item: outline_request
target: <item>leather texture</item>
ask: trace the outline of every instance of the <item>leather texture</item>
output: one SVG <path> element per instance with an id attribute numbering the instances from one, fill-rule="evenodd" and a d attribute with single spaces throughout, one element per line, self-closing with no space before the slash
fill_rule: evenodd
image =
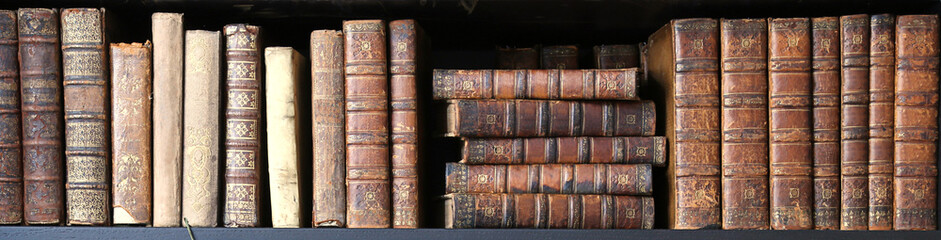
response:
<path id="1" fill-rule="evenodd" d="M 541 48 L 541 68 L 546 69 L 579 69 L 578 60 L 578 48 L 574 45 L 559 45 L 557 46 L 547 46 Z"/>
<path id="2" fill-rule="evenodd" d="M 151 104 L 152 81 L 152 57 L 151 42 L 125 44 L 127 43 L 111 44 L 110 52 L 112 71 L 111 79 L 112 85 L 112 130 L 113 136 L 112 160 L 113 224 L 142 225 L 151 225 L 152 207 L 152 131 Z"/>
<path id="3" fill-rule="evenodd" d="M 838 17 L 821 17 L 812 19 L 813 63 L 813 136 L 814 200 L 814 224 L 816 230 L 834 230 L 839 229 L 840 223 L 840 101 L 840 45 L 838 44 L 840 37 Z"/>
<path id="4" fill-rule="evenodd" d="M 539 51 L 534 48 L 497 48 L 496 56 L 496 68 L 501 69 L 539 69 Z"/>
<path id="5" fill-rule="evenodd" d="M 311 69 L 312 79 L 313 159 L 313 226 L 318 227 L 346 227 L 346 215 L 347 189 L 345 184 L 346 178 L 345 106 L 344 96 L 345 92 L 344 71 L 344 37 L 341 31 L 327 30 L 319 30 L 311 32 Z"/>
<path id="6" fill-rule="evenodd" d="M 880 14 L 870 16 L 870 42 L 869 51 L 870 55 L 869 86 L 869 168 L 868 185 L 869 193 L 868 230 L 892 230 L 893 220 L 892 208 L 893 204 L 892 183 L 893 183 L 894 115 L 895 53 L 895 15 L 889 14 Z"/>
<path id="7" fill-rule="evenodd" d="M 17 27 L 17 12 L 12 10 L 0 10 L 0 189 L 4 189 L 0 194 L 0 224 L 19 224 L 23 222 L 23 162 L 22 155 L 20 97 L 20 82 L 17 50 L 18 46 Z"/>
<path id="8" fill-rule="evenodd" d="M 620 45 L 601 45 L 593 47 L 594 53 L 594 59 L 595 67 L 599 69 L 612 69 L 635 68 L 640 66 L 639 46 L 635 44 L 622 44 Z"/>
<path id="9" fill-rule="evenodd" d="M 468 138 L 464 140 L 462 163 L 469 164 L 554 164 L 558 163 L 575 164 L 648 164 L 658 167 L 666 166 L 666 138 L 661 136 L 651 137 L 569 137 L 547 138 Z"/>
<path id="10" fill-rule="evenodd" d="M 840 20 L 841 36 L 841 180 L 841 230 L 868 230 L 868 192 L 869 130 L 869 79 L 870 17 L 865 14 L 842 16 Z"/>
<path id="11" fill-rule="evenodd" d="M 418 135 L 421 127 L 418 123 L 419 106 L 417 85 L 418 81 L 417 70 L 422 59 L 418 59 L 419 40 L 421 29 L 414 19 L 398 20 L 389 22 L 390 46 L 390 61 L 391 115 L 392 187 L 393 228 L 418 228 L 420 207 L 419 200 L 418 169 L 420 156 Z"/>
<path id="12" fill-rule="evenodd" d="M 496 69 L 470 70 L 438 69 L 434 70 L 433 90 L 435 99 L 548 99 L 571 100 L 639 100 L 637 87 L 638 71 L 636 67 L 626 69 L 610 69 L 558 70 L 560 69 L 544 70 L 533 69 L 523 70 L 500 70 Z"/>
<path id="13" fill-rule="evenodd" d="M 567 194 L 601 194 L 624 195 L 651 195 L 652 191 L 651 165 L 647 164 L 544 164 L 522 165 L 468 165 L 460 163 L 446 163 L 446 193 L 544 193 Z"/>
<path id="14" fill-rule="evenodd" d="M 571 229 L 649 229 L 653 228 L 654 212 L 654 202 L 652 197 L 642 196 L 586 195 L 552 194 L 473 194 L 458 193 L 445 195 L 445 228 L 510 228 Z"/>
<path id="15" fill-rule="evenodd" d="M 653 101 L 558 101 L 536 100 L 449 100 L 447 113 L 448 123 L 447 136 L 476 137 L 545 137 L 568 136 L 650 136 L 654 134 L 656 119 Z"/>

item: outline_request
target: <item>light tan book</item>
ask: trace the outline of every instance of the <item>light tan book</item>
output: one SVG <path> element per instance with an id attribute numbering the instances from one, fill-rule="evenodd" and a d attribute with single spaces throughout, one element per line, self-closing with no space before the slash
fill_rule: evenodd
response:
<path id="1" fill-rule="evenodd" d="M 182 181 L 182 168 L 183 82 L 183 24 L 182 13 L 154 13 L 152 17 L 153 59 L 153 163 L 153 226 L 158 227 L 179 227 L 181 223 Z"/>
<path id="2" fill-rule="evenodd" d="M 185 55 L 184 116 L 183 149 L 183 178 L 182 217 L 191 227 L 217 227 L 219 175 L 220 131 L 219 127 L 220 113 L 220 33 L 216 31 L 191 30 L 186 32 Z"/>
<path id="3" fill-rule="evenodd" d="M 289 47 L 269 47 L 265 49 L 264 57 L 266 69 L 266 83 L 267 139 L 268 146 L 273 146 L 268 149 L 268 168 L 270 180 L 271 212 L 272 226 L 276 228 L 299 228 L 301 223 L 298 169 L 299 165 L 298 152 L 298 129 L 297 82 L 304 75 L 302 67 L 306 61 L 298 52 Z"/>

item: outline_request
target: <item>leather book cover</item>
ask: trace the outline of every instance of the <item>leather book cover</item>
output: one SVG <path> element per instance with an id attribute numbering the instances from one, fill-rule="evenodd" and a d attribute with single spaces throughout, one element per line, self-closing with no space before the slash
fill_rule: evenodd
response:
<path id="1" fill-rule="evenodd" d="M 869 168 L 868 185 L 869 193 L 868 230 L 892 230 L 892 208 L 893 204 L 892 183 L 893 172 L 894 126 L 895 48 L 895 15 L 889 14 L 871 15 L 870 22 L 870 41 L 869 52 L 870 56 L 869 85 Z"/>
<path id="2" fill-rule="evenodd" d="M 578 62 L 578 48 L 574 45 L 560 45 L 558 46 L 548 46 L 541 48 L 541 68 L 546 69 L 579 69 Z"/>
<path id="3" fill-rule="evenodd" d="M 515 48 L 509 47 L 505 48 L 501 47 L 497 49 L 496 56 L 496 68 L 501 69 L 539 69 L 539 51 L 535 48 Z"/>
<path id="4" fill-rule="evenodd" d="M 4 189 L 0 194 L 0 224 L 19 224 L 23 222 L 23 168 L 21 138 L 19 84 L 20 80 L 19 75 L 17 50 L 18 46 L 17 35 L 17 21 L 16 11 L 10 10 L 0 10 L 0 87 L 0 126 L 0 189 Z"/>
<path id="5" fill-rule="evenodd" d="M 347 207 L 347 228 L 392 228 L 392 220 L 389 139 L 389 81 L 387 77 L 386 26 L 382 20 L 354 20 L 344 21 L 343 26 L 345 56 L 346 106 L 346 135 L 347 155 L 346 159 Z"/>
<path id="6" fill-rule="evenodd" d="M 311 32 L 311 66 L 312 82 L 313 156 L 313 227 L 345 227 L 347 222 L 346 217 L 347 188 L 345 184 L 346 178 L 346 158 L 345 103 L 344 96 L 345 92 L 344 71 L 344 37 L 341 31 L 327 30 L 319 30 Z"/>
<path id="7" fill-rule="evenodd" d="M 265 66 L 265 100 L 267 143 L 269 147 L 267 152 L 271 206 L 271 220 L 273 228 L 298 228 L 302 226 L 300 193 L 301 189 L 300 185 L 301 181 L 298 177 L 300 163 L 299 152 L 304 150 L 300 147 L 300 123 L 298 117 L 298 93 L 297 86 L 301 79 L 307 80 L 306 72 L 306 59 L 291 47 L 266 47 L 264 56 Z"/>
<path id="8" fill-rule="evenodd" d="M 652 195 L 651 165 L 647 164 L 543 164 L 521 165 L 470 165 L 448 162 L 446 166 L 446 193 L 543 193 L 566 194 L 600 194 L 623 195 Z"/>
<path id="9" fill-rule="evenodd" d="M 868 230 L 868 205 L 869 201 L 868 192 L 869 130 L 869 80 L 870 16 L 865 14 L 842 16 L 840 20 L 841 38 L 841 173 L 841 230 Z"/>
<path id="10" fill-rule="evenodd" d="M 648 71 L 647 65 L 649 54 L 648 46 L 646 42 L 642 42 L 638 44 L 639 54 L 640 58 L 638 67 L 641 74 L 638 78 L 637 84 L 640 86 L 647 86 L 648 84 L 649 78 L 647 73 Z"/>
<path id="11" fill-rule="evenodd" d="M 723 229 L 770 229 L 769 225 L 768 144 L 768 91 L 767 70 L 768 25 L 766 19 L 722 19 L 720 23 L 720 59 L 721 65 L 722 121 L 722 189 Z"/>
<path id="12" fill-rule="evenodd" d="M 541 69 L 505 70 L 494 69 L 472 70 L 438 69 L 434 70 L 433 93 L 435 99 L 547 99 L 570 100 L 639 100 L 638 96 L 637 81 L 639 73 L 637 68 L 625 69 L 589 69 L 577 70 Z"/>
<path id="13" fill-rule="evenodd" d="M 153 221 L 153 227 L 179 227 L 181 223 L 182 181 L 183 163 L 182 158 L 183 137 L 183 76 L 184 54 L 183 21 L 181 13 L 154 13 L 152 17 L 153 59 L 153 122 Z"/>
<path id="14" fill-rule="evenodd" d="M 19 48 L 18 54 L 22 100 L 24 204 L 24 219 L 27 225 L 49 224 L 54 225 L 64 223 L 65 216 L 64 181 L 64 126 L 62 106 L 62 86 L 59 38 L 59 18 L 57 10 L 41 8 L 20 8 L 17 13 Z"/>
<path id="15" fill-rule="evenodd" d="M 189 30 L 185 33 L 184 103 L 183 162 L 182 217 L 191 227 L 216 227 L 218 223 L 219 199 L 219 163 L 221 146 L 220 133 L 223 128 L 219 126 L 221 115 L 220 89 L 222 85 L 221 71 L 222 67 L 220 60 L 222 52 L 221 34 L 217 31 Z"/>
<path id="16" fill-rule="evenodd" d="M 594 53 L 594 63 L 596 68 L 601 69 L 611 69 L 632 68 L 640 67 L 639 60 L 640 62 L 639 47 L 635 44 L 623 44 L 621 45 L 601 45 L 593 47 Z"/>
<path id="17" fill-rule="evenodd" d="M 558 101 L 536 100 L 449 100 L 447 110 L 447 137 L 540 137 L 583 136 L 650 136 L 654 134 L 656 120 L 653 101 Z"/>
<path id="18" fill-rule="evenodd" d="M 654 198 L 647 196 L 583 195 L 561 194 L 533 194 L 455 193 L 445 195 L 445 228 L 517 228 L 556 229 L 652 229 L 654 221 Z"/>
<path id="19" fill-rule="evenodd" d="M 152 208 L 151 162 L 152 158 L 151 112 L 152 72 L 152 58 L 150 41 L 145 43 L 128 43 L 111 44 L 112 90 L 112 130 L 113 135 L 112 162 L 113 175 L 112 179 L 114 220 L 114 224 L 150 225 Z"/>
<path id="20" fill-rule="evenodd" d="M 422 131 L 419 124 L 419 112 L 416 68 L 424 60 L 418 59 L 419 39 L 421 31 L 420 27 L 415 20 L 398 20 L 389 22 L 390 50 L 390 64 L 391 132 L 391 148 L 393 227 L 398 228 L 417 228 L 419 224 L 419 216 L 418 167 L 420 158 L 418 132 Z"/>
<path id="21" fill-rule="evenodd" d="M 812 29 L 813 53 L 812 57 L 813 85 L 813 133 L 814 219 L 815 230 L 834 230 L 839 229 L 840 215 L 840 96 L 840 67 L 839 22 L 839 17 L 821 17 L 812 19 Z"/>
<path id="22" fill-rule="evenodd" d="M 661 136 L 651 137 L 569 137 L 547 138 L 470 138 L 464 139 L 461 162 L 467 164 L 554 164 L 558 163 L 573 164 L 650 164 L 656 167 L 666 166 L 666 138 Z"/>

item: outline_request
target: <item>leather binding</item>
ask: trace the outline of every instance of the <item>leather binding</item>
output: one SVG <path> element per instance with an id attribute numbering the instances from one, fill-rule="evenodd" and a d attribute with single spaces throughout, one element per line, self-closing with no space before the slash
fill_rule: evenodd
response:
<path id="1" fill-rule="evenodd" d="M 696 18 L 673 20 L 649 37 L 647 43 L 648 54 L 646 75 L 650 78 L 650 88 L 660 90 L 650 95 L 659 107 L 657 111 L 663 113 L 662 132 L 657 132 L 667 137 L 670 163 L 667 168 L 668 206 L 667 227 L 674 229 L 721 228 L 720 181 L 721 163 L 720 158 L 721 144 L 719 54 L 718 42 L 719 38 L 718 23 L 715 19 Z"/>
<path id="2" fill-rule="evenodd" d="M 639 67 L 640 58 L 638 45 L 634 44 L 625 44 L 621 45 L 602 45 L 593 47 L 594 54 L 595 67 L 599 69 L 610 69 L 633 68 Z"/>
<path id="3" fill-rule="evenodd" d="M 656 167 L 666 166 L 666 138 L 661 136 L 651 137 L 569 137 L 547 138 L 465 138 L 462 152 L 463 156 L 461 162 L 467 164 L 610 164 L 650 164 Z"/>
<path id="4" fill-rule="evenodd" d="M 869 61 L 870 17 L 864 14 L 842 16 L 840 20 L 841 38 L 841 182 L 841 230 L 868 230 L 868 200 L 869 122 Z"/>
<path id="5" fill-rule="evenodd" d="M 812 58 L 813 70 L 813 136 L 814 200 L 814 225 L 817 230 L 834 230 L 839 229 L 840 221 L 840 126 L 840 83 L 839 58 L 840 54 L 839 39 L 839 17 L 820 17 L 812 19 L 813 54 Z"/>
<path id="6" fill-rule="evenodd" d="M 345 92 L 344 73 L 343 32 L 331 30 L 319 30 L 311 32 L 311 63 L 312 81 L 313 155 L 313 226 L 318 227 L 346 227 L 346 203 L 347 189 L 345 184 L 346 178 L 346 148 L 344 96 Z"/>
<path id="7" fill-rule="evenodd" d="M 560 70 L 556 69 L 550 70 L 464 70 L 438 69 L 434 70 L 434 99 L 550 99 L 573 100 L 639 100 L 637 86 L 638 68 L 629 68 L 628 69 Z"/>
<path id="8" fill-rule="evenodd" d="M 343 22 L 343 32 L 345 38 L 346 122 L 346 132 L 347 156 L 346 160 L 347 206 L 347 227 L 352 228 L 388 228 L 392 226 L 390 169 L 388 92 L 389 86 L 386 52 L 386 34 L 385 23 L 381 20 L 355 20 Z"/>
<path id="9" fill-rule="evenodd" d="M 937 230 L 937 167 L 938 114 L 939 26 L 937 15 L 905 15 L 897 17 L 896 34 L 896 53 L 894 135 L 895 142 L 894 155 L 894 230 Z"/>
<path id="10" fill-rule="evenodd" d="M 113 176 L 112 180 L 114 224 L 150 225 L 152 205 L 151 164 L 152 160 L 151 111 L 151 96 L 152 88 L 151 69 L 152 63 L 151 42 L 125 44 L 127 43 L 111 44 L 110 52 L 112 71 L 112 101 L 113 157 L 112 162 Z"/>
<path id="11" fill-rule="evenodd" d="M 574 136 L 650 136 L 654 134 L 656 120 L 653 101 L 584 101 L 510 100 L 449 100 L 447 110 L 447 137 L 551 137 Z"/>
<path id="12" fill-rule="evenodd" d="M 497 48 L 497 63 L 496 65 L 498 69 L 535 69 L 539 68 L 539 52 L 534 48 L 501 48 Z"/>
<path id="13" fill-rule="evenodd" d="M 19 224 L 23 222 L 23 171 L 20 118 L 19 75 L 17 60 L 17 20 L 16 11 L 8 10 L 0 10 L 0 189 L 4 189 L 0 194 L 0 224 Z"/>
<path id="14" fill-rule="evenodd" d="M 767 69 L 768 26 L 766 19 L 722 19 L 720 25 L 722 116 L 722 189 L 723 229 L 769 229 L 768 146 L 768 92 Z"/>
<path id="15" fill-rule="evenodd" d="M 811 62 L 812 56 L 810 18 L 774 18 L 769 20 L 769 90 L 770 154 L 771 228 L 776 230 L 813 229 L 813 187 L 812 170 L 813 166 L 812 131 L 812 66 Z"/>
<path id="16" fill-rule="evenodd" d="M 654 198 L 647 196 L 583 195 L 557 194 L 492 194 L 456 193 L 445 195 L 445 228 L 488 228 L 589 229 L 652 229 L 654 220 Z"/>
<path id="17" fill-rule="evenodd" d="M 639 86 L 647 86 L 649 79 L 647 74 L 648 70 L 647 66 L 649 50 L 648 52 L 648 46 L 646 42 L 642 42 L 638 44 L 639 52 L 640 59 L 638 68 L 641 73 L 637 81 Z"/>
<path id="18" fill-rule="evenodd" d="M 412 19 L 391 21 L 389 24 L 390 48 L 390 66 L 391 80 L 390 84 L 391 112 L 392 187 L 393 228 L 417 228 L 419 224 L 418 214 L 420 211 L 418 185 L 418 162 L 420 158 L 418 133 L 421 129 L 418 123 L 418 97 L 416 68 L 419 62 L 417 51 L 419 42 L 420 26 Z"/>
<path id="19" fill-rule="evenodd" d="M 446 163 L 446 193 L 543 193 L 566 194 L 600 194 L 623 195 L 651 195 L 652 191 L 651 172 L 651 165 L 647 164 L 549 164 L 527 165 L 468 165 L 460 163 Z"/>
<path id="20" fill-rule="evenodd" d="M 64 127 L 62 107 L 62 83 L 60 61 L 58 12 L 54 9 L 36 8 L 19 8 L 18 14 L 19 60 L 22 101 L 24 204 L 24 219 L 27 225 L 54 224 L 62 224 L 65 217 L 64 184 L 63 179 L 64 167 Z"/>
<path id="21" fill-rule="evenodd" d="M 271 206 L 271 219 L 273 228 L 300 228 L 302 223 L 301 214 L 300 181 L 298 174 L 301 159 L 298 154 L 301 149 L 299 145 L 300 141 L 298 114 L 297 91 L 298 82 L 302 79 L 307 80 L 304 72 L 306 61 L 302 55 L 290 47 L 266 47 L 264 56 L 265 66 L 265 106 L 267 126 L 267 145 L 272 147 L 267 152 Z"/>
<path id="22" fill-rule="evenodd" d="M 182 159 L 183 109 L 183 43 L 183 24 L 182 13 L 154 13 L 152 17 L 153 57 L 153 123 L 153 227 L 179 227 L 181 223 L 182 181 L 183 163 Z"/>
<path id="23" fill-rule="evenodd" d="M 225 111 L 226 119 L 225 152 L 226 156 L 225 179 L 225 193 L 224 226 L 229 227 L 260 227 L 261 190 L 261 170 L 264 154 L 261 150 L 263 128 L 261 106 L 264 105 L 262 92 L 263 74 L 261 59 L 261 44 L 259 38 L 259 27 L 245 24 L 231 24 L 224 27 L 226 43 L 226 63 L 227 67 L 226 78 L 227 103 Z"/>
<path id="24" fill-rule="evenodd" d="M 184 109 L 183 158 L 182 218 L 191 227 L 214 227 L 218 225 L 219 193 L 219 156 L 221 148 L 220 137 L 220 107 L 221 67 L 220 60 L 222 51 L 221 36 L 218 31 L 188 30 L 185 35 Z"/>
<path id="25" fill-rule="evenodd" d="M 541 48 L 540 62 L 543 69 L 578 69 L 578 48 L 574 45 L 561 45 L 557 46 L 549 46 Z"/>
<path id="26" fill-rule="evenodd" d="M 893 198 L 892 191 L 894 136 L 894 115 L 895 39 L 895 16 L 891 14 L 871 15 L 870 21 L 871 25 L 869 52 L 870 56 L 869 87 L 869 168 L 868 185 L 869 193 L 868 230 L 892 230 L 892 212 Z"/>

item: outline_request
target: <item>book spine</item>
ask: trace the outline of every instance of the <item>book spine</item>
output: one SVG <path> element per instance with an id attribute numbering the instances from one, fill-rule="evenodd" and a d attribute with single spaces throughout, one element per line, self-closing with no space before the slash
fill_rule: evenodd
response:
<path id="1" fill-rule="evenodd" d="M 420 159 L 418 148 L 418 133 L 421 129 L 418 124 L 418 110 L 416 72 L 418 60 L 417 55 L 419 27 L 414 20 L 398 20 L 389 22 L 390 46 L 395 46 L 390 49 L 391 94 L 392 172 L 392 188 L 393 228 L 417 228 L 419 224 L 418 219 L 419 206 L 418 201 L 418 159 Z"/>
<path id="2" fill-rule="evenodd" d="M 870 16 L 863 14 L 843 16 L 840 20 L 841 38 L 841 187 L 841 230 L 868 230 L 868 192 L 869 130 L 869 62 Z"/>
<path id="3" fill-rule="evenodd" d="M 654 202 L 652 197 L 644 196 L 584 195 L 556 194 L 489 194 L 458 193 L 447 195 L 445 204 L 446 217 L 445 222 L 446 228 L 504 228 L 599 229 L 649 229 L 653 228 L 654 212 Z"/>
<path id="4" fill-rule="evenodd" d="M 345 184 L 346 178 L 346 164 L 345 99 L 343 35 L 340 31 L 326 30 L 312 31 L 311 38 L 311 66 L 312 82 L 313 156 L 313 203 L 313 226 L 318 227 L 346 227 L 347 220 L 346 216 L 347 188 Z"/>
<path id="5" fill-rule="evenodd" d="M 387 77 L 386 48 L 386 29 L 382 20 L 344 21 L 343 32 L 345 36 L 346 100 L 346 137 L 347 151 L 346 166 L 347 200 L 347 226 L 351 228 L 388 228 L 392 226 L 390 170 L 388 97 L 389 81 Z"/>
<path id="6" fill-rule="evenodd" d="M 585 194 L 640 195 L 651 195 L 652 191 L 651 172 L 651 165 L 647 164 L 550 164 L 528 165 L 468 165 L 460 163 L 446 163 L 446 187 L 447 193 L 528 193 Z"/>
<path id="7" fill-rule="evenodd" d="M 870 23 L 871 33 L 869 51 L 870 56 L 869 85 L 869 162 L 869 168 L 868 185 L 869 193 L 868 230 L 892 230 L 892 211 L 893 201 L 892 189 L 894 136 L 894 105 L 895 65 L 895 16 L 891 14 L 871 15 Z"/>
<path id="8" fill-rule="evenodd" d="M 723 19 L 720 24 L 721 63 L 722 121 L 722 189 L 723 229 L 769 229 L 768 144 L 768 107 L 767 55 L 768 27 L 765 19 L 741 19 L 731 20 Z"/>
<path id="9" fill-rule="evenodd" d="M 112 182 L 113 196 L 114 224 L 150 225 L 151 221 L 152 186 L 151 163 L 152 158 L 151 143 L 151 92 L 152 88 L 151 75 L 151 42 L 126 44 L 111 44 L 112 94 L 113 157 L 112 162 L 113 175 Z"/>
<path id="10" fill-rule="evenodd" d="M 267 146 L 277 146 L 278 150 L 271 149 L 267 153 L 271 203 L 271 212 L 272 226 L 276 228 L 301 228 L 301 211 L 300 190 L 298 174 L 300 161 L 298 154 L 299 150 L 299 129 L 297 95 L 297 84 L 303 74 L 304 57 L 292 48 L 288 47 L 266 47 L 264 56 L 266 68 L 265 83 L 267 134 Z"/>
<path id="11" fill-rule="evenodd" d="M 610 69 L 633 68 L 639 67 L 640 58 L 638 45 L 634 44 L 627 44 L 623 45 L 602 45 L 594 47 L 594 57 L 595 67 L 601 69 Z"/>
<path id="12" fill-rule="evenodd" d="M 28 225 L 49 224 L 62 224 L 65 216 L 64 185 L 63 178 L 64 164 L 64 127 L 62 107 L 62 85 L 59 40 L 59 24 L 57 10 L 40 8 L 20 8 L 18 12 L 19 61 L 22 99 L 23 152 L 24 204 L 24 220 Z"/>
<path id="13" fill-rule="evenodd" d="M 894 230 L 937 230 L 937 163 L 938 117 L 939 24 L 937 15 L 906 15 L 898 17 L 896 28 L 896 59 L 894 115 L 895 122 L 894 137 L 895 141 L 894 150 Z"/>
<path id="14" fill-rule="evenodd" d="M 498 69 L 535 69 L 539 68 L 539 52 L 533 48 L 497 48 L 497 63 L 496 65 Z"/>
<path id="15" fill-rule="evenodd" d="M 649 52 L 648 45 L 645 41 L 638 44 L 639 58 L 640 56 L 639 65 L 638 67 L 640 74 L 638 78 L 637 85 L 640 86 L 647 86 L 649 81 L 648 67 L 647 69 L 648 64 Z"/>
<path id="16" fill-rule="evenodd" d="M 0 192 L 0 224 L 19 224 L 23 222 L 23 172 L 21 132 L 20 118 L 19 75 L 17 50 L 18 46 L 16 12 L 11 10 L 0 10 L 0 188 L 5 190 Z"/>
<path id="17" fill-rule="evenodd" d="M 450 100 L 448 108 L 448 136 L 477 137 L 546 137 L 569 136 L 650 136 L 654 134 L 655 120 L 654 103 L 650 101 L 622 101 L 596 102 L 529 100 Z"/>
<path id="18" fill-rule="evenodd" d="M 179 227 L 181 223 L 182 179 L 183 163 L 182 159 L 183 107 L 183 65 L 184 61 L 183 24 L 182 13 L 154 13 L 152 17 L 153 45 L 153 117 L 153 178 L 153 227 Z"/>
<path id="19" fill-rule="evenodd" d="M 463 156 L 461 162 L 467 164 L 553 164 L 557 163 L 576 164 L 598 163 L 603 164 L 650 164 L 657 167 L 666 166 L 666 139 L 660 135 L 652 137 L 570 137 L 548 138 L 473 138 L 465 139 L 462 152 Z"/>
<path id="20" fill-rule="evenodd" d="M 192 227 L 215 227 L 219 221 L 217 217 L 219 206 L 219 156 L 221 148 L 219 139 L 220 135 L 220 109 L 221 67 L 220 63 L 221 53 L 221 37 L 219 31 L 187 30 L 185 37 L 185 54 L 184 91 L 183 174 L 182 197 L 182 218 Z"/>
<path id="21" fill-rule="evenodd" d="M 561 45 L 559 46 L 549 46 L 541 48 L 541 68 L 546 69 L 578 69 L 578 50 L 577 46 L 571 45 Z"/>
<path id="22" fill-rule="evenodd" d="M 261 165 L 264 161 L 261 149 L 262 129 L 260 106 L 264 105 L 262 93 L 263 76 L 259 36 L 260 27 L 244 24 L 231 24 L 224 27 L 226 42 L 226 87 L 225 130 L 225 193 L 224 226 L 229 227 L 260 227 L 261 189 Z"/>
<path id="23" fill-rule="evenodd" d="M 576 70 L 542 69 L 506 70 L 493 69 L 477 70 L 467 70 L 435 69 L 434 74 L 433 90 L 435 99 L 548 99 L 571 100 L 639 100 L 637 85 L 639 72 L 638 68 L 628 68 L 624 69 L 594 69 Z"/>
<path id="24" fill-rule="evenodd" d="M 813 143 L 814 193 L 814 216 L 815 228 L 819 230 L 834 230 L 839 229 L 840 223 L 840 141 L 840 83 L 839 58 L 840 54 L 839 39 L 839 19 L 835 17 L 812 18 L 813 44 L 813 127 L 814 139 Z"/>

